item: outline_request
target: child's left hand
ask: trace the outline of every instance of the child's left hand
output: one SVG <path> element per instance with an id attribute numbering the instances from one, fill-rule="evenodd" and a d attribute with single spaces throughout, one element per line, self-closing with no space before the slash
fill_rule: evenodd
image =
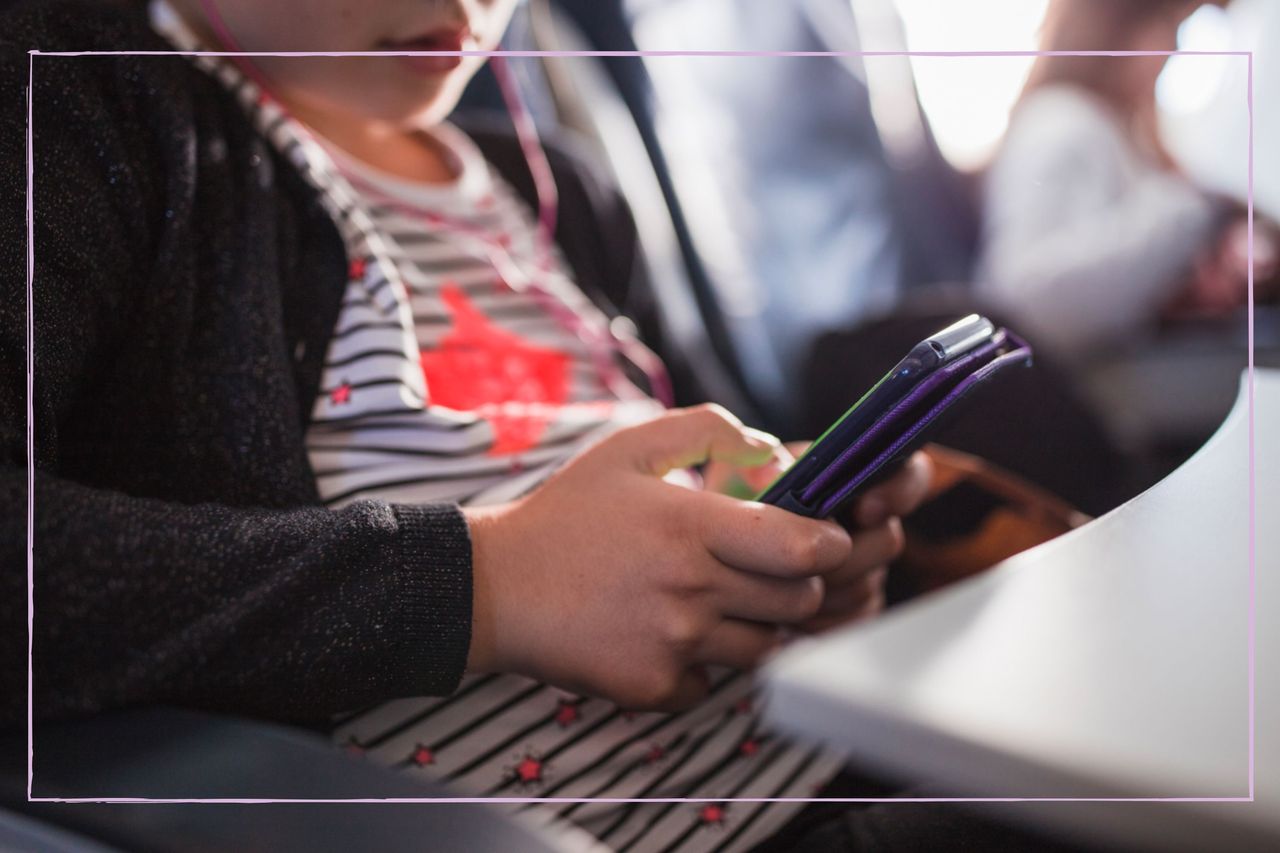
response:
<path id="1" fill-rule="evenodd" d="M 924 452 L 917 452 L 890 478 L 876 485 L 854 503 L 851 513 L 853 546 L 849 560 L 839 568 L 824 576 L 825 592 L 822 606 L 817 615 L 796 627 L 803 631 L 814 633 L 874 615 L 884 607 L 884 586 L 887 564 L 901 552 L 904 542 L 900 517 L 914 511 L 926 495 L 932 476 L 932 464 Z M 750 499 L 763 490 L 805 450 L 806 443 L 793 443 L 779 449 L 771 463 L 753 468 L 741 468 L 714 462 L 703 469 L 704 488 L 744 499 Z"/>

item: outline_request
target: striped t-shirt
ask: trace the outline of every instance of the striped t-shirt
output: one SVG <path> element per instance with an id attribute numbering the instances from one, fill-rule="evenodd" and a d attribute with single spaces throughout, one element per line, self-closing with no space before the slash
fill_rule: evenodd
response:
<path id="1" fill-rule="evenodd" d="M 370 221 L 395 276 L 361 258 L 354 262 L 305 441 L 323 499 L 333 507 L 365 496 L 400 502 L 455 501 L 466 504 L 494 503 L 518 497 L 543 480 L 572 453 L 603 432 L 654 417 L 662 408 L 631 385 L 604 384 L 591 350 L 574 327 L 549 314 L 535 294 L 521 288 L 527 274 L 580 325 L 598 330 L 609 322 L 572 283 L 554 251 L 544 271 L 528 211 L 512 189 L 494 175 L 469 137 L 446 123 L 431 130 L 459 177 L 448 185 L 412 184 L 378 171 L 329 146 L 324 151 Z"/>
<path id="2" fill-rule="evenodd" d="M 318 141 L 224 59 L 202 56 L 194 60 L 231 89 L 261 132 L 317 187 L 344 240 L 350 264 L 348 284 L 305 440 L 322 498 L 333 508 L 366 497 L 401 502 L 454 501 L 467 505 L 506 501 L 533 489 L 586 443 L 613 429 L 654 417 L 662 408 L 630 387 L 604 379 L 595 354 L 562 316 L 567 309 L 578 324 L 604 324 L 605 318 L 573 283 L 559 256 L 543 257 L 536 244 L 533 216 L 464 134 L 446 124 L 430 131 L 448 153 L 458 178 L 447 185 L 414 184 L 379 172 Z M 749 675 L 713 669 L 711 695 L 684 714 L 636 713 L 511 674 L 468 676 L 448 698 L 401 698 L 352 715 L 336 724 L 334 739 L 352 752 L 442 782 L 463 796 L 601 798 L 590 802 L 513 805 L 535 821 L 575 823 L 615 850 L 677 851 L 745 850 L 772 834 L 799 806 L 792 803 L 731 803 L 732 798 L 811 797 L 839 766 L 838 758 L 776 737 L 760 726 Z M 181 49 L 200 49 L 197 41 L 165 4 L 153 3 L 153 24 Z M 699 798 L 699 803 L 611 803 L 610 798 Z M 542 297 L 521 285 L 531 278 L 541 283 Z"/>

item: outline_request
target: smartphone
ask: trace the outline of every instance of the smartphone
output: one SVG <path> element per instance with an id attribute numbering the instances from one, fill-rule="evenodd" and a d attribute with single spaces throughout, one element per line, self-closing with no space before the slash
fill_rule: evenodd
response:
<path id="1" fill-rule="evenodd" d="M 919 342 L 898 364 L 860 398 L 756 499 L 810 517 L 830 517 L 842 513 L 863 490 L 891 473 L 906 457 L 919 448 L 951 409 L 975 387 L 1010 366 L 1031 364 L 1031 348 L 1012 332 L 997 327 L 988 319 L 974 313 Z"/>

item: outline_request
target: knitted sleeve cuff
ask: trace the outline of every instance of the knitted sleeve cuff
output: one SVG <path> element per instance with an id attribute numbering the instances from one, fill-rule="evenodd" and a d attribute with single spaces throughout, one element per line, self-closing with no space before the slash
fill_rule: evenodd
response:
<path id="1" fill-rule="evenodd" d="M 386 662 L 396 690 L 403 695 L 445 695 L 456 689 L 464 673 L 470 645 L 473 595 L 471 539 L 465 517 L 455 504 L 393 505 L 392 510 L 398 523 L 398 533 L 384 546 L 382 557 L 385 576 L 394 588 L 393 606 L 396 612 L 387 616 L 396 626 L 393 636 L 398 638 L 393 661 Z"/>

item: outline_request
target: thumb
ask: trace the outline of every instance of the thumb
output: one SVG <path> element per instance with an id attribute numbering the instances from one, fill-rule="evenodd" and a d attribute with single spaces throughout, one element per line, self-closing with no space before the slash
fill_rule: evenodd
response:
<path id="1" fill-rule="evenodd" d="M 712 460 L 747 466 L 764 464 L 772 459 L 779 446 L 778 440 L 771 435 L 746 427 L 728 411 L 714 403 L 701 406 L 672 411 L 657 419 L 616 433 L 609 442 L 613 450 L 623 455 L 628 465 L 643 473 L 663 476 L 672 470 L 699 465 Z"/>

